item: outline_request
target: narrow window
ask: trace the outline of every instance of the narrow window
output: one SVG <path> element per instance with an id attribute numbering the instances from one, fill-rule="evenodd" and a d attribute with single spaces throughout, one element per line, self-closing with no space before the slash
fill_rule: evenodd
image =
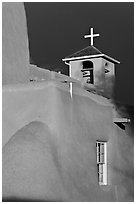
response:
<path id="1" fill-rule="evenodd" d="M 83 69 L 81 70 L 83 73 L 83 77 L 85 78 L 85 82 L 88 83 L 94 84 L 92 83 L 94 83 L 93 68 L 93 62 L 89 61 L 83 61 Z"/>
<path id="2" fill-rule="evenodd" d="M 106 61 L 105 66 L 105 73 L 109 73 L 110 72 L 108 63 Z"/>
<path id="3" fill-rule="evenodd" d="M 107 142 L 99 141 L 96 142 L 97 156 L 97 161 L 98 175 L 98 179 L 99 185 L 107 185 Z"/>

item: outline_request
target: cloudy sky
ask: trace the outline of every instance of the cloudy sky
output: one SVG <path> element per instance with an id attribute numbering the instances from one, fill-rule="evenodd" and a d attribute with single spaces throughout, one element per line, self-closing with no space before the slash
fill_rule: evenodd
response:
<path id="1" fill-rule="evenodd" d="M 79 2 L 54 2 L 45 2 L 39 3 L 34 2 L 30 3 L 25 3 L 25 7 L 26 11 L 28 28 L 29 42 L 30 53 L 31 57 L 36 64 L 42 67 L 49 68 L 52 70 L 59 70 L 63 73 L 68 74 L 68 67 L 61 60 L 68 55 L 73 53 L 86 47 L 90 44 L 90 40 L 84 38 L 84 34 L 89 34 L 90 27 L 94 27 L 94 32 L 100 34 L 100 37 L 94 38 L 94 46 L 98 48 L 99 50 L 121 62 L 121 64 L 116 66 L 116 99 L 124 104 L 133 105 L 133 86 L 134 54 L 133 50 L 134 48 L 134 36 L 133 3 L 117 2 L 110 3 L 89 2 L 85 3 Z"/>

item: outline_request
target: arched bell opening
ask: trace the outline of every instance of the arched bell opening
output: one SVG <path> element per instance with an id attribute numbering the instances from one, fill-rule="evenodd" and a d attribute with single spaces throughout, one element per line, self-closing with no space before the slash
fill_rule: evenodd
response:
<path id="1" fill-rule="evenodd" d="M 87 61 L 83 61 L 82 66 L 83 64 L 82 69 L 83 70 L 81 70 L 83 74 L 83 78 L 85 78 L 85 82 L 87 83 L 94 84 L 94 79 L 93 70 L 94 66 L 93 68 L 93 62 L 89 60 L 85 60 Z"/>

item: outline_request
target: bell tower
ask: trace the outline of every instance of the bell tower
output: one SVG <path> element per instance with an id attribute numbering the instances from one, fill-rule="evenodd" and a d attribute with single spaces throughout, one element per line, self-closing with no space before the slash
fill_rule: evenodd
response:
<path id="1" fill-rule="evenodd" d="M 99 34 L 94 34 L 93 32 L 93 28 L 91 28 L 91 33 L 90 35 L 86 35 L 83 37 L 87 38 L 91 38 L 91 42 L 89 46 L 68 56 L 63 59 L 62 59 L 65 63 L 65 64 L 69 66 L 69 76 L 78 80 L 84 85 L 89 92 L 93 88 L 96 92 L 96 93 L 108 98 L 112 98 L 113 96 L 114 90 L 113 92 L 114 87 L 115 75 L 115 64 L 119 64 L 120 62 L 107 55 L 103 53 L 95 47 L 93 45 L 93 38 L 99 36 Z"/>

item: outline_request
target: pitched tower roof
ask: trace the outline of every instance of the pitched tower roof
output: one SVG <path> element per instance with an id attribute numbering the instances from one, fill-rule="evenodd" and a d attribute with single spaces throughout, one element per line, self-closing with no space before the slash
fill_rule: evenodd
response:
<path id="1" fill-rule="evenodd" d="M 116 60 L 111 57 L 110 57 L 107 55 L 106 55 L 99 50 L 97 48 L 92 45 L 90 46 L 89 46 L 85 48 L 70 55 L 69 55 L 63 59 L 61 60 L 66 61 L 78 60 L 82 59 L 95 58 L 102 57 L 109 60 L 110 61 L 111 61 L 115 63 L 120 63 L 120 62 Z"/>

